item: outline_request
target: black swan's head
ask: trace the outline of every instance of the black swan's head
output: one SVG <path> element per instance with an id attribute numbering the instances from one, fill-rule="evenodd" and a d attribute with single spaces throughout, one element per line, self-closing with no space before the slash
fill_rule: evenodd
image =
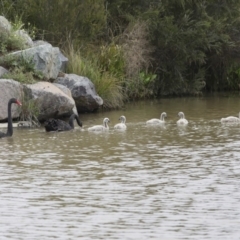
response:
<path id="1" fill-rule="evenodd" d="M 9 103 L 14 103 L 21 106 L 22 104 L 20 101 L 15 98 L 13 98 L 9 100 Z"/>

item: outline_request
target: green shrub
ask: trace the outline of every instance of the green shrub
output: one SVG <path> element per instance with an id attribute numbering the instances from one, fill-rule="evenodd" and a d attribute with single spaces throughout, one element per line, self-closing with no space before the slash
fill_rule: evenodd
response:
<path id="1" fill-rule="evenodd" d="M 38 122 L 38 117 L 40 112 L 39 111 L 39 107 L 38 109 L 37 105 L 33 99 L 29 99 L 29 97 L 28 96 L 24 96 L 22 103 L 20 118 L 20 121 L 26 121 L 30 122 L 32 127 L 39 127 L 40 125 L 39 120 Z"/>
<path id="2" fill-rule="evenodd" d="M 9 79 L 13 79 L 20 82 L 20 83 L 27 84 L 34 83 L 38 80 L 43 80 L 43 74 L 40 72 L 35 70 L 34 65 L 33 59 L 27 59 L 23 57 L 17 58 L 12 55 L 9 55 L 1 59 L 0 64 L 9 70 L 9 72 L 3 75 L 4 78 Z"/>
<path id="3" fill-rule="evenodd" d="M 104 102 L 104 103 L 103 107 L 107 109 L 115 108 L 119 108 L 123 106 L 124 101 L 126 98 L 124 94 L 122 85 L 118 78 L 117 78 L 108 72 L 103 72 L 100 77 L 100 78 L 94 80 L 93 83 L 94 83 L 97 90 L 97 92 L 102 98 Z"/>
<path id="4" fill-rule="evenodd" d="M 36 81 L 32 72 L 24 72 L 24 69 L 22 67 L 18 67 L 16 68 L 12 71 L 3 75 L 2 78 L 8 79 L 12 79 L 17 81 L 23 84 L 30 84 L 38 82 Z"/>
<path id="5" fill-rule="evenodd" d="M 3 55 L 12 51 L 24 49 L 25 47 L 25 42 L 23 38 L 17 34 L 16 35 L 16 31 L 22 29 L 22 27 L 25 25 L 21 22 L 20 18 L 16 18 L 16 22 L 13 22 L 12 25 L 12 29 L 11 27 L 10 33 L 4 32 L 5 33 L 0 33 L 0 55 Z"/>
<path id="6" fill-rule="evenodd" d="M 124 96 L 123 91 L 122 84 L 121 80 L 117 77 L 116 78 L 117 71 L 114 71 L 112 67 L 110 72 L 109 69 L 106 69 L 107 64 L 103 66 L 100 65 L 98 59 L 97 55 L 95 55 L 95 60 L 90 53 L 87 58 L 83 57 L 79 49 L 75 49 L 73 45 L 69 44 L 67 48 L 65 49 L 65 53 L 69 60 L 67 71 L 69 73 L 74 73 L 81 76 L 85 76 L 89 78 L 95 86 L 96 92 L 103 98 L 104 102 L 103 108 L 117 108 L 123 106 Z"/>
<path id="7" fill-rule="evenodd" d="M 123 54 L 123 50 L 121 46 L 113 43 L 109 45 L 100 46 L 100 52 L 97 57 L 98 59 L 98 64 L 102 70 L 104 72 L 108 72 L 114 76 L 120 79 L 123 79 L 125 75 L 125 62 Z"/>
<path id="8" fill-rule="evenodd" d="M 24 42 L 22 38 L 17 35 L 13 32 L 9 33 L 11 34 L 0 34 L 0 55 L 3 55 L 9 52 L 16 50 L 20 50 L 24 48 Z"/>
<path id="9" fill-rule="evenodd" d="M 16 1 L 12 0 L 0 0 L 5 3 L 5 16 L 8 16 L 10 20 L 14 19 L 16 15 L 21 16 L 26 25 L 29 22 L 38 29 L 36 34 L 38 39 L 42 39 L 42 36 L 51 43 L 59 46 L 63 44 L 64 45 L 69 36 L 72 35 L 76 39 L 86 40 L 88 42 L 95 39 L 99 36 L 103 36 L 106 23 L 106 14 L 104 0 L 87 0 L 83 1 L 75 0 L 68 1 L 64 0 L 20 0 Z"/>
<path id="10" fill-rule="evenodd" d="M 125 88 L 128 96 L 129 96 L 130 99 L 141 99 L 150 98 L 154 96 L 155 96 L 156 92 L 154 92 L 154 88 L 155 82 L 157 75 L 152 73 L 148 73 L 148 72 L 143 71 L 139 73 L 139 75 L 134 79 L 128 79 L 128 81 L 124 81 Z"/>

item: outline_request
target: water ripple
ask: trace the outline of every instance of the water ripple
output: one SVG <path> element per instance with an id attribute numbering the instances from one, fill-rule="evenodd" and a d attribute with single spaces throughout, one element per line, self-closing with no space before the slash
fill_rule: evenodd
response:
<path id="1" fill-rule="evenodd" d="M 178 128 L 173 120 L 168 120 L 165 127 L 147 127 L 143 121 L 135 123 L 130 120 L 127 131 L 119 133 L 111 129 L 108 133 L 92 134 L 87 131 L 75 130 L 71 132 L 46 134 L 43 129 L 23 130 L 16 130 L 12 139 L 1 139 L 0 152 L 0 192 L 1 196 L 0 203 L 1 219 L 0 217 L 1 239 L 154 239 L 239 239 L 240 235 L 239 227 L 240 221 L 240 187 L 239 183 L 240 173 L 240 142 L 239 138 L 240 130 L 238 126 L 222 126 L 218 120 L 201 119 L 192 120 L 187 128 Z"/>

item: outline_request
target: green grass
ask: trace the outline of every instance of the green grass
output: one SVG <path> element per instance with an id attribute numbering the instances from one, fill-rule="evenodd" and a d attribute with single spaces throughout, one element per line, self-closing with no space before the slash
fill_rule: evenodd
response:
<path id="1" fill-rule="evenodd" d="M 23 84 L 32 84 L 37 82 L 35 76 L 34 78 L 34 74 L 31 72 L 24 72 L 22 67 L 19 67 L 12 70 L 12 71 L 3 75 L 2 78 L 9 79 L 14 79 L 14 80 L 19 82 Z"/>
<path id="2" fill-rule="evenodd" d="M 39 121 L 38 120 L 39 113 L 39 109 L 36 104 L 34 100 L 32 99 L 29 100 L 27 96 L 24 96 L 22 103 L 20 118 L 21 121 L 27 121 L 31 123 L 31 126 L 35 127 L 39 127 L 40 125 Z"/>
<path id="3" fill-rule="evenodd" d="M 122 106 L 124 101 L 124 95 L 122 85 L 122 80 L 116 76 L 112 73 L 103 69 L 103 68 L 99 63 L 99 59 L 96 54 L 94 59 L 91 54 L 86 58 L 83 57 L 79 49 L 75 49 L 73 45 L 69 44 L 66 50 L 65 48 L 65 53 L 69 60 L 67 71 L 69 73 L 73 73 L 82 76 L 88 77 L 93 83 L 99 96 L 103 99 L 104 102 L 103 107 L 109 109 L 114 108 L 118 108 Z"/>
<path id="4" fill-rule="evenodd" d="M 21 30 L 23 26 L 23 23 L 19 20 L 21 19 L 17 19 L 17 21 L 13 23 L 12 22 L 12 27 L 9 33 L 7 32 L 1 32 L 0 35 L 0 55 L 4 55 L 10 52 L 23 49 L 25 48 L 25 42 L 23 38 L 17 34 L 16 33 L 17 30 Z"/>

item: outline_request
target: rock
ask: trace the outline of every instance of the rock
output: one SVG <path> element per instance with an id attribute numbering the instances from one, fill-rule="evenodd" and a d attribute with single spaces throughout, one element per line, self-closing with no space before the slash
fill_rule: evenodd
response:
<path id="1" fill-rule="evenodd" d="M 0 82 L 0 121 L 6 121 L 8 117 L 8 113 L 7 108 L 8 106 L 8 102 L 11 98 L 15 98 L 21 101 L 22 101 L 23 92 L 23 88 L 21 84 L 19 82 L 9 79 L 1 79 Z M 14 104 L 12 104 L 12 118 L 18 118 L 20 115 L 21 109 L 18 105 Z"/>
<path id="2" fill-rule="evenodd" d="M 33 42 L 33 47 L 37 47 L 37 46 L 49 44 L 50 46 L 51 44 L 45 41 L 41 40 L 36 40 L 34 41 Z"/>
<path id="3" fill-rule="evenodd" d="M 0 16 L 0 34 L 5 33 L 5 34 L 9 34 L 11 30 L 11 26 L 10 22 L 5 18 L 6 17 Z"/>
<path id="4" fill-rule="evenodd" d="M 5 74 L 9 72 L 8 70 L 0 66 L 0 78 Z"/>
<path id="5" fill-rule="evenodd" d="M 75 101 L 77 109 L 79 113 L 88 112 L 93 112 L 99 109 L 99 108 L 103 103 L 103 101 L 101 97 L 97 95 L 94 84 L 86 77 L 79 76 L 75 74 L 65 74 L 65 76 L 63 77 L 59 77 L 53 82 L 61 84 L 65 86 L 71 90 L 71 92 L 72 96 Z"/>
<path id="6" fill-rule="evenodd" d="M 0 128 L 7 128 L 8 127 L 8 123 L 7 122 L 5 123 L 0 123 Z M 12 127 L 15 128 L 19 127 L 18 126 L 18 123 L 14 123 L 16 122 L 12 123 Z M 2 131 L 2 130 L 1 129 L 1 131 Z M 6 131 L 7 131 L 7 130 L 6 129 Z"/>
<path id="7" fill-rule="evenodd" d="M 40 113 L 38 117 L 39 121 L 43 121 L 48 119 L 52 117 L 55 117 L 70 116 L 75 105 L 74 99 L 70 97 L 57 87 L 52 84 L 53 83 L 45 82 L 39 82 L 35 84 L 28 84 L 24 86 L 24 92 L 28 99 L 34 99 Z"/>
<path id="8" fill-rule="evenodd" d="M 61 51 L 60 52 L 59 56 L 61 61 L 61 66 L 60 71 L 65 72 L 66 70 L 66 69 L 68 62 L 68 58 L 63 55 Z"/>
<path id="9" fill-rule="evenodd" d="M 28 121 L 21 121 L 17 123 L 17 127 L 20 128 L 28 128 L 32 127 L 32 122 Z"/>
<path id="10" fill-rule="evenodd" d="M 62 91 L 68 96 L 71 98 L 72 98 L 72 95 L 70 89 L 69 89 L 65 86 L 57 83 L 53 83 L 53 85 L 54 85 L 60 89 Z M 78 115 L 78 112 L 75 104 L 74 102 L 73 113 L 76 113 L 74 114 Z"/>
<path id="11" fill-rule="evenodd" d="M 33 60 L 35 67 L 36 70 L 41 72 L 46 79 L 56 79 L 61 68 L 62 64 L 60 57 L 60 51 L 58 47 L 54 47 L 53 48 L 51 44 L 45 44 L 34 47 L 25 50 L 14 52 L 6 56 L 7 58 L 9 55 L 21 59 L 22 57 L 25 59 L 30 61 Z"/>
<path id="12" fill-rule="evenodd" d="M 60 71 L 65 72 L 66 70 L 66 69 L 68 62 L 68 58 L 64 56 L 62 52 L 60 50 L 59 52 L 59 56 L 61 63 Z M 34 41 L 33 44 L 34 47 L 38 47 L 37 46 L 49 44 L 51 47 L 51 44 L 45 41 L 41 40 L 36 40 L 38 41 Z"/>
<path id="13" fill-rule="evenodd" d="M 33 45 L 34 45 L 32 40 L 28 34 L 25 30 L 19 30 L 15 31 L 15 34 L 24 41 L 25 48 L 26 47 L 33 47 Z"/>
<path id="14" fill-rule="evenodd" d="M 61 84 L 55 83 L 52 84 L 57 87 L 67 95 L 72 98 L 72 95 L 70 89 L 69 89 L 65 86 Z"/>

